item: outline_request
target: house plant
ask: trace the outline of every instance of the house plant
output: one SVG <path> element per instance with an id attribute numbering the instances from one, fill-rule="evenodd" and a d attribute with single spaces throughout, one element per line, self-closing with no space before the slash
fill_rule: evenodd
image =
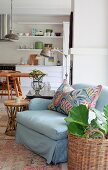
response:
<path id="1" fill-rule="evenodd" d="M 38 77 L 38 78 L 44 75 L 46 75 L 46 74 L 39 70 L 33 69 L 35 70 L 31 70 L 33 71 L 29 73 L 29 76 L 32 77 Z"/>
<path id="2" fill-rule="evenodd" d="M 29 76 L 33 78 L 32 87 L 34 89 L 35 93 L 36 97 L 37 96 L 41 95 L 39 94 L 41 89 L 43 88 L 43 78 L 46 74 L 39 70 L 35 70 L 37 69 L 33 70 L 31 70 L 33 71 L 29 73 Z"/>
<path id="3" fill-rule="evenodd" d="M 107 137 L 108 131 L 108 106 L 104 106 L 103 113 L 93 108 L 91 113 L 88 108 L 84 105 L 80 105 L 76 107 L 74 107 L 72 108 L 69 113 L 69 117 L 65 118 L 65 120 L 67 123 L 69 135 L 68 133 L 68 169 L 71 170 L 92 170 L 90 169 L 97 170 L 106 169 L 107 166 L 108 168 L 108 153 L 107 155 L 108 141 Z M 90 113 L 91 114 L 92 114 L 95 113 L 95 118 L 94 118 L 91 120 L 89 120 Z"/>

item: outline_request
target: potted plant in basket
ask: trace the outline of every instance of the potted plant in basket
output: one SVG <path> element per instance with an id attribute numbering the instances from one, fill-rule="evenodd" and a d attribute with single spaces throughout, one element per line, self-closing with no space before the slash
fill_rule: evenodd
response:
<path id="1" fill-rule="evenodd" d="M 91 170 L 91 169 L 95 170 L 105 169 L 108 165 L 108 155 L 107 153 L 108 147 L 108 105 L 104 106 L 103 113 L 95 109 L 92 109 L 92 111 L 88 111 L 90 110 L 84 105 L 80 105 L 76 107 L 74 107 L 72 108 L 69 113 L 69 117 L 65 118 L 66 123 L 67 121 L 68 131 L 68 169 L 71 170 L 78 170 L 76 169 L 85 170 L 83 169 Z M 95 113 L 95 117 L 91 120 L 89 118 L 90 114 L 92 114 Z"/>

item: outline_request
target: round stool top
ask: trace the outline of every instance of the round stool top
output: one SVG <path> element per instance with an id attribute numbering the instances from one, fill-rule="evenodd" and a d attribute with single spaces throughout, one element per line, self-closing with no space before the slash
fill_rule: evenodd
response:
<path id="1" fill-rule="evenodd" d="M 19 101 L 21 102 L 17 102 L 14 100 L 6 100 L 4 103 L 5 106 L 25 106 L 29 104 L 29 101 L 24 99 L 24 100 Z"/>

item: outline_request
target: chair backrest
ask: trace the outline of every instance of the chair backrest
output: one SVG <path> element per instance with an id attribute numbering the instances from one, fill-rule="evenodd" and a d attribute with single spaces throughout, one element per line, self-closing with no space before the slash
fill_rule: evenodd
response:
<path id="1" fill-rule="evenodd" d="M 108 105 L 108 86 L 102 86 L 102 91 L 100 95 L 96 105 L 96 109 L 101 110 L 99 111 L 103 111 L 103 107 L 106 105 Z M 82 83 L 83 84 L 80 83 L 78 84 L 74 84 L 71 86 L 75 89 L 82 89 L 83 88 L 97 86 L 95 85 L 84 84 Z"/>

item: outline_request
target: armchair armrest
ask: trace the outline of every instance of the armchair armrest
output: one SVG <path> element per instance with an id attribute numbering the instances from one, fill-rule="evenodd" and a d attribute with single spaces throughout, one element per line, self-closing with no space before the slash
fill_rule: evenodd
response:
<path id="1" fill-rule="evenodd" d="M 39 98 L 35 98 L 31 100 L 29 104 L 29 110 L 44 110 L 48 109 L 48 104 L 52 102 L 50 101 L 52 100 Z"/>

